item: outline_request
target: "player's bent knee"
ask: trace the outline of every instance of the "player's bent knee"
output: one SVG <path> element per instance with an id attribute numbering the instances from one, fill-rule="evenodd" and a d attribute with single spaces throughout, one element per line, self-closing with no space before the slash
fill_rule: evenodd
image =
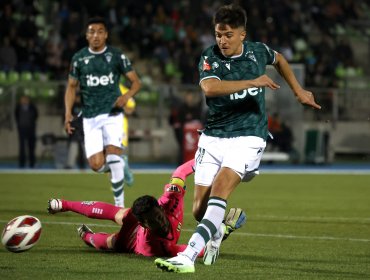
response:
<path id="1" fill-rule="evenodd" d="M 91 169 L 96 172 L 97 172 L 102 168 L 103 164 L 98 163 L 94 162 L 89 164 Z"/>
<path id="2" fill-rule="evenodd" d="M 102 167 L 103 167 L 103 166 L 105 162 L 103 157 L 103 159 L 89 158 L 89 165 L 92 170 L 96 172 L 99 172 Z"/>

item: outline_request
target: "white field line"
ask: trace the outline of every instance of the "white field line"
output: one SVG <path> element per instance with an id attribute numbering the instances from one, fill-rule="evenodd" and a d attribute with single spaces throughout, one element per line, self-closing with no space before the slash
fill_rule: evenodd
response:
<path id="1" fill-rule="evenodd" d="M 366 239 L 346 237 L 319 236 L 304 236 L 300 235 L 280 234 L 272 234 L 256 233 L 234 232 L 233 235 L 245 236 L 258 237 L 279 238 L 288 239 L 301 239 L 316 240 L 339 241 L 362 242 L 370 242 L 370 239 Z M 81 223 L 61 221 L 62 222 L 44 221 L 43 220 L 42 224 L 59 225 L 78 226 L 82 224 Z M 86 223 L 87 225 L 95 227 L 114 228 L 119 228 L 119 225 L 96 224 L 92 223 Z M 187 232 L 193 232 L 195 229 L 182 229 L 182 231 Z M 9 221 L 0 220 L 0 223 L 6 223 Z"/>
<path id="2" fill-rule="evenodd" d="M 323 174 L 327 175 L 331 174 L 336 175 L 342 174 L 343 175 L 370 175 L 370 169 L 365 167 L 353 168 L 342 169 L 340 168 L 336 169 L 324 168 L 303 168 L 295 169 L 285 168 L 267 169 L 261 168 L 261 175 L 266 174 Z M 69 174 L 98 174 L 88 169 L 82 171 L 77 169 L 73 170 L 55 169 L 0 169 L 0 174 Z M 134 174 L 171 174 L 175 169 L 164 169 L 160 168 L 158 169 L 132 169 Z"/>
<path id="3" fill-rule="evenodd" d="M 254 220 L 260 218 L 264 219 L 279 220 L 294 221 L 299 220 L 297 221 L 312 222 L 318 221 L 321 222 L 325 221 L 334 223 L 337 222 L 341 222 L 341 221 L 366 223 L 370 222 L 370 216 L 369 218 L 363 217 L 324 217 L 316 216 L 318 217 L 312 216 L 313 217 L 299 216 L 284 216 L 264 215 L 254 215 L 253 218 Z"/>

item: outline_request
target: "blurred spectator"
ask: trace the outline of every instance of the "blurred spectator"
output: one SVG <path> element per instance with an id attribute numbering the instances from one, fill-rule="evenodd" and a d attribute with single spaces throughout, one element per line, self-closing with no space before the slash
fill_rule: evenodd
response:
<path id="1" fill-rule="evenodd" d="M 172 106 L 171 107 L 171 113 L 169 119 L 170 124 L 173 128 L 176 140 L 178 144 L 179 149 L 178 158 L 178 163 L 183 163 L 184 137 L 184 128 L 186 124 L 193 121 L 197 121 L 202 122 L 202 105 L 198 97 L 194 93 L 190 91 L 186 91 L 183 100 L 175 98 Z"/>
<path id="2" fill-rule="evenodd" d="M 196 120 L 201 121 L 202 117 L 202 111 L 201 102 L 199 101 L 199 97 L 195 95 L 196 94 L 190 91 L 186 91 L 184 97 L 183 104 L 180 108 L 179 113 L 179 118 L 182 128 L 186 122 L 190 122 Z"/>
<path id="3" fill-rule="evenodd" d="M 43 51 L 41 48 L 33 38 L 29 38 L 23 42 L 24 44 L 19 49 L 20 53 L 19 54 L 19 61 L 18 70 L 22 72 L 23 71 L 43 71 L 44 69 L 44 56 Z"/>
<path id="4" fill-rule="evenodd" d="M 17 55 L 16 51 L 12 45 L 10 45 L 10 41 L 9 37 L 5 36 L 7 37 L 3 37 L 2 43 L 0 46 L 0 70 L 4 71 L 8 71 L 15 70 L 17 65 Z"/>
<path id="5" fill-rule="evenodd" d="M 272 150 L 274 150 L 279 149 L 278 145 L 278 141 L 279 135 L 282 129 L 281 124 L 280 116 L 279 113 L 276 112 L 271 115 L 268 116 L 268 131 L 271 133 L 272 137 L 270 137 L 267 139 L 271 146 L 270 146 Z"/>
<path id="6" fill-rule="evenodd" d="M 213 42 L 213 36 L 201 30 L 207 30 L 212 21 L 210 16 L 217 7 L 225 1 L 195 0 L 174 1 L 162 0 L 155 1 L 133 0 L 124 1 L 110 0 L 101 1 L 95 0 L 74 1 L 70 0 L 56 1 L 49 5 L 50 9 L 44 9 L 48 14 L 44 14 L 50 25 L 37 25 L 35 18 L 41 13 L 36 8 L 36 1 L 7 0 L 0 4 L 0 38 L 9 37 L 10 45 L 16 50 L 18 58 L 17 69 L 23 68 L 40 70 L 40 65 L 46 65 L 51 77 L 59 80 L 69 68 L 63 61 L 70 49 L 70 40 L 77 42 L 77 49 L 81 48 L 81 33 L 84 20 L 99 14 L 105 16 L 110 26 L 112 43 L 119 45 L 122 43 L 137 56 L 149 63 L 159 62 L 161 69 L 161 76 L 159 81 L 170 81 L 181 72 L 181 83 L 196 83 L 197 79 L 194 75 L 194 64 L 202 51 Z M 246 8 L 250 24 L 248 37 L 254 41 L 272 41 L 273 48 L 283 53 L 289 62 L 305 63 L 307 69 L 306 86 L 337 86 L 335 71 L 338 65 L 350 65 L 355 68 L 359 67 L 349 43 L 342 39 L 337 45 L 336 38 L 346 32 L 348 24 L 351 20 L 370 20 L 368 1 L 341 0 L 319 1 L 311 0 L 305 1 L 252 0 L 238 2 Z M 29 44 L 46 51 L 46 55 L 42 56 L 40 60 L 24 60 L 29 54 Z M 344 30 L 340 34 L 337 30 Z M 33 44 L 27 40 L 34 40 Z M 33 58 L 35 53 L 31 52 Z"/>
<path id="7" fill-rule="evenodd" d="M 182 149 L 183 133 L 180 118 L 180 109 L 182 105 L 182 103 L 180 99 L 176 97 L 172 96 L 170 107 L 169 123 L 173 130 L 176 142 L 177 142 L 178 148 L 177 163 L 182 163 Z"/>
<path id="8" fill-rule="evenodd" d="M 279 134 L 278 141 L 278 146 L 280 151 L 288 153 L 291 153 L 293 150 L 292 143 L 293 145 L 293 135 L 292 131 L 288 125 L 284 122 L 282 122 L 281 125 L 281 130 Z"/>
<path id="9" fill-rule="evenodd" d="M 10 31 L 12 30 L 12 27 L 16 26 L 16 22 L 14 19 L 13 12 L 13 8 L 11 4 L 10 3 L 6 3 L 2 8 L 1 12 L 0 13 L 0 38 L 3 38 L 10 35 Z"/>
<path id="10" fill-rule="evenodd" d="M 273 115 L 269 115 L 268 120 L 268 129 L 271 134 L 272 134 L 273 138 L 268 137 L 268 141 L 271 146 L 267 148 L 269 148 L 274 151 L 278 151 L 282 152 L 291 153 L 293 150 L 293 134 L 289 126 L 284 122 L 280 119 L 280 117 L 279 113 L 274 112 Z"/>
<path id="11" fill-rule="evenodd" d="M 36 161 L 35 155 L 36 139 L 36 127 L 38 115 L 38 111 L 36 106 L 31 102 L 30 97 L 23 95 L 16 106 L 15 111 L 15 117 L 17 125 L 18 130 L 19 148 L 19 167 L 22 168 L 26 167 L 26 158 L 28 158 L 29 167 L 34 168 Z"/>
<path id="12" fill-rule="evenodd" d="M 31 10 L 27 9 L 26 12 L 25 16 L 21 22 L 19 24 L 18 29 L 18 36 L 21 41 L 26 41 L 29 39 L 34 39 L 38 37 L 38 29 L 35 23 L 35 20 Z"/>
<path id="13" fill-rule="evenodd" d="M 349 61 L 353 61 L 354 57 L 353 51 L 350 44 L 348 39 L 344 38 L 341 38 L 336 46 L 334 50 L 334 54 L 338 62 L 348 63 Z"/>
<path id="14" fill-rule="evenodd" d="M 80 169 L 85 169 L 86 165 L 85 155 L 84 150 L 84 144 L 83 123 L 81 113 L 82 109 L 81 96 L 80 94 L 76 94 L 75 102 L 72 108 L 72 113 L 74 117 L 73 126 L 75 129 L 73 133 L 68 135 L 68 152 L 67 161 L 65 167 L 66 169 L 70 169 L 76 166 Z M 63 120 L 64 122 L 64 115 Z"/>
<path id="15" fill-rule="evenodd" d="M 180 49 L 177 55 L 178 56 L 179 70 L 181 74 L 181 80 L 182 84 L 194 84 L 199 80 L 197 74 L 198 76 L 198 71 L 194 71 L 197 67 L 197 63 L 195 59 L 193 56 L 191 43 L 189 40 L 185 40 L 187 41 L 184 41 L 184 47 Z"/>

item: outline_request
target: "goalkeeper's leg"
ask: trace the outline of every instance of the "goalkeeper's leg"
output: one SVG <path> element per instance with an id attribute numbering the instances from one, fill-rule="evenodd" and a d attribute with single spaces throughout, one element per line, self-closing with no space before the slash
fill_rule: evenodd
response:
<path id="1" fill-rule="evenodd" d="M 221 243 L 223 240 L 227 239 L 230 234 L 237 229 L 243 226 L 246 222 L 246 215 L 244 211 L 240 208 L 231 208 L 226 216 L 225 220 L 221 225 L 219 229 L 213 237 L 206 243 L 203 259 L 204 265 L 211 265 L 215 263 L 218 257 Z"/>

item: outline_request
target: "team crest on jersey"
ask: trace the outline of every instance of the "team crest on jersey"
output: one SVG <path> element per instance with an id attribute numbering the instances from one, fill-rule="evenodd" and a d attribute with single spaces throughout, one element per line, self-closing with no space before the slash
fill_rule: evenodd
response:
<path id="1" fill-rule="evenodd" d="M 109 52 L 104 54 L 106 59 L 109 64 L 111 60 L 113 55 L 111 55 L 113 54 Z"/>
<path id="2" fill-rule="evenodd" d="M 253 52 L 254 51 L 248 51 L 246 54 L 247 58 L 252 60 L 253 61 L 258 64 L 257 60 Z"/>
<path id="3" fill-rule="evenodd" d="M 212 69 L 217 69 L 219 66 L 220 65 L 216 62 L 213 62 L 212 65 Z"/>

